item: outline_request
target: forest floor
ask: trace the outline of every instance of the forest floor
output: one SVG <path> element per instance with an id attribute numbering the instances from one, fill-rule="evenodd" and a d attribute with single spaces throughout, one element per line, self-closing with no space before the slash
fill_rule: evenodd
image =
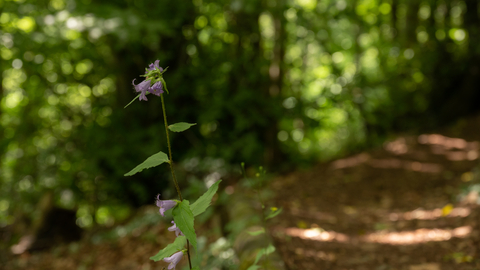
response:
<path id="1" fill-rule="evenodd" d="M 271 187 L 276 195 L 276 204 L 284 208 L 284 212 L 272 229 L 276 246 L 289 269 L 372 270 L 447 270 L 480 269 L 480 201 L 478 195 L 480 191 L 480 169 L 479 165 L 480 117 L 462 121 L 456 125 L 441 132 L 414 136 L 401 136 L 385 144 L 380 148 L 318 166 L 305 172 L 296 172 L 272 181 Z"/>
<path id="2" fill-rule="evenodd" d="M 272 179 L 269 189 L 273 190 L 275 205 L 283 208 L 283 213 L 277 217 L 269 228 L 277 250 L 283 259 L 288 270 L 447 270 L 480 269 L 480 209 L 479 205 L 480 179 L 479 152 L 480 148 L 480 117 L 460 121 L 457 125 L 437 133 L 401 136 L 375 149 L 349 157 L 322 164 L 305 171 L 299 171 Z M 174 235 L 166 231 L 169 222 L 161 221 L 157 208 L 152 206 L 143 209 L 139 219 L 124 226 L 117 226 L 108 233 L 100 234 L 89 233 L 82 241 L 52 248 L 47 251 L 28 253 L 9 257 L 6 265 L 0 265 L 0 269 L 136 269 L 140 270 L 161 269 L 167 265 L 161 262 L 155 263 L 147 259 L 164 246 L 174 240 Z M 208 228 L 216 225 L 208 222 L 199 228 L 200 234 L 212 239 L 217 233 Z M 223 256 L 230 253 L 229 247 L 225 246 Z M 212 251 L 210 255 L 218 257 L 218 252 Z"/>

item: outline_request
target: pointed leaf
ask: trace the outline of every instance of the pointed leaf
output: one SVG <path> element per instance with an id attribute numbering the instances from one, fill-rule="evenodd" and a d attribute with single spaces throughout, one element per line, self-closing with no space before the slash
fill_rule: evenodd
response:
<path id="1" fill-rule="evenodd" d="M 264 255 L 268 255 L 273 252 L 275 251 L 275 247 L 271 244 L 266 248 L 264 248 L 260 250 L 257 254 L 254 264 L 255 265 L 259 262 L 260 258 Z"/>
<path id="2" fill-rule="evenodd" d="M 186 237 L 190 242 L 196 251 L 197 247 L 196 236 L 194 228 L 194 215 L 190 209 L 189 200 L 183 200 L 182 202 L 178 203 L 176 207 L 172 210 L 173 217 L 176 225 Z"/>
<path id="3" fill-rule="evenodd" d="M 168 244 L 165 248 L 161 250 L 155 255 L 151 257 L 150 258 L 150 259 L 155 261 L 156 262 L 170 256 L 175 253 L 185 248 L 186 241 L 186 237 L 184 236 L 179 236 L 175 239 L 174 243 Z"/>
<path id="4" fill-rule="evenodd" d="M 265 250 L 265 255 L 268 255 L 274 252 L 276 249 L 271 243 Z"/>
<path id="5" fill-rule="evenodd" d="M 196 216 L 202 213 L 207 209 L 210 204 L 213 197 L 217 191 L 219 183 L 222 181 L 220 180 L 215 183 L 201 196 L 197 199 L 197 201 L 193 203 L 190 207 L 192 212 L 194 216 Z"/>
<path id="6" fill-rule="evenodd" d="M 196 123 L 192 123 L 180 122 L 181 123 L 176 123 L 168 126 L 169 129 L 174 132 L 181 132 L 186 130 L 190 128 L 191 126 L 196 125 Z"/>
<path id="7" fill-rule="evenodd" d="M 248 231 L 247 233 L 253 236 L 259 235 L 265 233 L 265 229 L 263 227 L 262 229 L 255 231 Z"/>
<path id="8" fill-rule="evenodd" d="M 124 175 L 125 176 L 131 176 L 137 173 L 142 171 L 142 170 L 157 166 L 161 164 L 169 161 L 168 155 L 160 151 L 159 153 L 153 155 L 148 158 L 142 163 L 138 165 L 133 169 L 129 172 Z"/>
<path id="9" fill-rule="evenodd" d="M 129 102 L 124 108 L 124 109 L 130 105 L 138 98 L 140 98 L 138 97 L 142 94 L 138 94 L 134 99 L 131 99 L 133 100 Z"/>
<path id="10" fill-rule="evenodd" d="M 274 217 L 278 215 L 282 212 L 283 209 L 281 208 L 275 211 L 272 211 L 266 218 L 265 216 L 265 220 L 267 220 Z"/>
<path id="11" fill-rule="evenodd" d="M 264 249 L 262 249 L 257 253 L 256 258 L 254 262 L 254 265 L 256 265 L 264 254 Z"/>

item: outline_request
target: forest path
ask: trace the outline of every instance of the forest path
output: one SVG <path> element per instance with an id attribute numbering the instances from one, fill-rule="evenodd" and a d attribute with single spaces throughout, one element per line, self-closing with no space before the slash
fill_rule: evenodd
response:
<path id="1" fill-rule="evenodd" d="M 284 259 L 288 269 L 372 270 L 443 270 L 480 269 L 479 195 L 480 187 L 479 145 L 480 137 L 480 116 L 459 122 L 456 126 L 438 134 L 424 134 L 417 136 L 404 136 L 387 143 L 381 148 L 324 164 L 305 172 L 296 172 L 272 181 L 271 187 L 276 195 L 275 204 L 285 210 L 271 229 L 277 248 Z"/>

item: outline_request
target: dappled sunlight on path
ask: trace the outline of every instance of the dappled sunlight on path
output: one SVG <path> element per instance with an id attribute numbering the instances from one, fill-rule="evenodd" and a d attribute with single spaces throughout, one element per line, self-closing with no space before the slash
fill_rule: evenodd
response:
<path id="1" fill-rule="evenodd" d="M 276 203 L 284 208 L 283 220 L 272 228 L 272 234 L 287 265 L 292 269 L 439 269 L 480 269 L 479 251 L 480 221 L 479 193 L 480 187 L 480 169 L 475 169 L 478 164 L 480 134 L 472 140 L 437 134 L 423 134 L 419 136 L 404 136 L 384 144 L 382 149 L 377 149 L 333 161 L 301 174 L 296 173 L 280 178 L 271 185 L 278 195 Z"/>
<path id="2" fill-rule="evenodd" d="M 348 235 L 332 231 L 322 231 L 318 229 L 307 229 L 293 228 L 279 229 L 279 231 L 284 233 L 287 235 L 304 239 L 313 240 L 323 242 L 331 242 L 333 241 L 343 243 L 357 244 L 363 242 L 368 242 L 395 245 L 407 245 L 424 243 L 434 241 L 449 241 L 452 237 L 463 238 L 468 237 L 472 231 L 472 226 L 464 226 L 449 230 L 434 228 L 436 229 L 418 229 L 413 231 L 395 232 L 388 232 L 382 231 L 368 234 L 364 236 L 348 236 Z"/>
<path id="3" fill-rule="evenodd" d="M 466 217 L 471 214 L 471 209 L 466 207 L 459 207 L 448 209 L 446 209 L 450 207 L 446 207 L 442 208 L 437 208 L 433 210 L 429 210 L 415 209 L 417 210 L 401 213 L 390 213 L 388 218 L 392 221 L 402 220 L 411 220 L 415 219 L 422 220 L 433 220 L 438 219 L 442 217 Z"/>
<path id="4" fill-rule="evenodd" d="M 384 232 L 372 233 L 360 238 L 362 241 L 395 245 L 404 245 L 424 243 L 434 241 L 449 241 L 452 237 L 463 238 L 467 237 L 471 234 L 472 230 L 472 226 L 464 226 L 453 229 L 448 230 L 435 228 L 436 229 L 418 229 L 413 231 L 397 232 Z"/>
<path id="5" fill-rule="evenodd" d="M 291 228 L 287 228 L 280 231 L 283 232 L 287 235 L 304 239 L 332 242 L 332 241 L 341 242 L 345 243 L 351 241 L 349 236 L 344 234 L 331 231 L 322 231 L 318 229 L 309 229 Z"/>

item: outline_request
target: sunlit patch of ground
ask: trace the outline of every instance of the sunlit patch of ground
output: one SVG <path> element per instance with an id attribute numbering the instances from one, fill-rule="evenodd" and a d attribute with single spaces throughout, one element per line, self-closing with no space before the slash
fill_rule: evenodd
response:
<path id="1" fill-rule="evenodd" d="M 280 229 L 284 234 L 294 237 L 323 242 L 355 243 L 368 242 L 395 245 L 408 245 L 424 243 L 434 241 L 449 241 L 452 237 L 461 238 L 468 237 L 472 231 L 472 226 L 464 226 L 453 229 L 418 229 L 413 231 L 395 232 L 386 232 L 384 231 L 372 233 L 362 236 L 348 236 L 348 235 L 332 231 L 324 231 L 317 229 L 308 229 L 292 228 Z"/>
<path id="2" fill-rule="evenodd" d="M 448 209 L 450 207 L 446 207 L 442 208 L 437 208 L 433 210 L 429 210 L 415 209 L 417 210 L 401 213 L 390 213 L 388 216 L 391 221 L 406 220 L 412 220 L 416 219 L 421 220 L 434 220 L 445 216 L 452 217 L 466 217 L 471 214 L 471 209 L 467 207 L 459 207 Z"/>
<path id="3" fill-rule="evenodd" d="M 455 161 L 470 160 L 474 160 L 478 159 L 479 155 L 479 141 L 467 142 L 466 140 L 459 138 L 451 138 L 438 134 L 423 134 L 418 137 L 418 142 L 421 144 L 430 145 L 433 154 L 444 155 L 449 160 Z"/>
<path id="4" fill-rule="evenodd" d="M 319 241 L 326 242 L 332 242 L 332 241 L 345 243 L 351 241 L 351 237 L 344 234 L 331 231 L 327 232 L 328 231 L 323 231 L 316 229 L 310 229 L 290 228 L 282 229 L 280 230 L 289 236 L 298 237 L 304 239 Z"/>
<path id="5" fill-rule="evenodd" d="M 443 167 L 439 164 L 433 163 L 427 163 L 415 161 L 401 160 L 396 158 L 380 159 L 373 159 L 367 154 L 364 153 L 359 155 L 349 158 L 337 160 L 331 164 L 333 169 L 340 169 L 354 167 L 359 165 L 365 163 L 375 168 L 392 169 L 402 169 L 420 172 L 429 173 L 439 173 L 443 171 Z"/>
<path id="6" fill-rule="evenodd" d="M 413 231 L 397 232 L 384 232 L 372 233 L 367 235 L 360 238 L 361 241 L 378 243 L 396 245 L 406 245 L 417 244 L 435 241 L 449 241 L 452 237 L 463 238 L 467 237 L 471 234 L 472 230 L 472 226 L 464 226 L 453 229 L 418 229 Z"/>
<path id="7" fill-rule="evenodd" d="M 278 193 L 276 203 L 285 209 L 281 222 L 273 227 L 273 235 L 287 264 L 291 269 L 368 270 L 475 270 L 480 269 L 480 207 L 480 168 L 479 164 L 480 134 L 476 128 L 465 124 L 465 132 L 469 134 L 468 139 L 462 137 L 458 130 L 443 135 L 436 133 L 400 137 L 384 144 L 382 149 L 375 149 L 334 161 L 307 172 L 291 174 L 272 184 L 272 188 Z M 474 122 L 480 129 L 480 116 Z"/>

